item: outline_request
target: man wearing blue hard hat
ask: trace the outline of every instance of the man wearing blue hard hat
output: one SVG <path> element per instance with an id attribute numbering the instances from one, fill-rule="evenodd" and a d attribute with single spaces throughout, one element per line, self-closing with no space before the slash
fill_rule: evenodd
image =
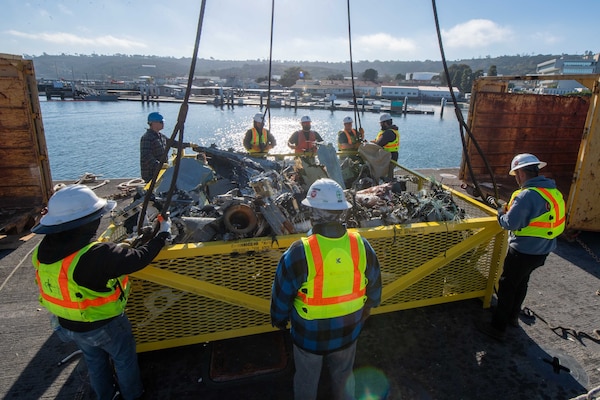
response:
<path id="1" fill-rule="evenodd" d="M 168 138 L 160 132 L 164 126 L 164 118 L 159 112 L 153 112 L 148 115 L 148 123 L 149 127 L 145 133 L 141 138 L 140 145 L 140 158 L 141 176 L 144 181 L 148 182 L 154 178 L 161 167 L 167 161 L 165 151 L 167 147 Z M 179 141 L 173 141 L 171 148 L 178 148 Z M 184 142 L 182 147 L 192 147 L 191 143 Z"/>

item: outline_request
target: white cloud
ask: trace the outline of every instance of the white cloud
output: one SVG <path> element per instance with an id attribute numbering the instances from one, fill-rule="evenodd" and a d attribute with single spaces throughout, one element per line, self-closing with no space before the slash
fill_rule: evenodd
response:
<path id="1" fill-rule="evenodd" d="M 371 60 L 376 59 L 381 60 L 398 59 L 400 55 L 404 58 L 408 59 L 413 58 L 419 49 L 415 41 L 411 39 L 395 37 L 386 33 L 377 33 L 373 34 L 359 36 L 353 40 L 353 52 L 356 59 L 369 59 Z"/>
<path id="2" fill-rule="evenodd" d="M 101 36 L 93 38 L 87 38 L 68 33 L 61 32 L 57 33 L 42 33 L 32 34 L 11 30 L 7 34 L 16 37 L 38 41 L 40 41 L 51 44 L 57 44 L 67 46 L 97 46 L 106 48 L 125 49 L 133 50 L 134 49 L 147 48 L 148 46 L 144 43 L 127 39 L 119 38 L 109 35 Z"/>
<path id="3" fill-rule="evenodd" d="M 456 25 L 447 31 L 442 30 L 443 45 L 452 48 L 482 48 L 489 47 L 493 44 L 510 42 L 514 35 L 510 28 L 503 27 L 490 20 L 484 19 L 474 19 L 465 23 Z"/>
<path id="4" fill-rule="evenodd" d="M 417 47 L 415 42 L 409 39 L 399 38 L 394 37 L 386 33 L 377 33 L 375 34 L 361 36 L 356 40 L 357 46 L 368 49 L 373 53 L 385 54 L 388 52 L 413 52 Z"/>
<path id="5" fill-rule="evenodd" d="M 59 11 L 64 14 L 69 16 L 74 15 L 74 14 L 71 9 L 68 8 L 62 4 L 59 4 L 58 7 Z"/>
<path id="6" fill-rule="evenodd" d="M 564 40 L 562 39 L 564 38 L 556 36 L 551 33 L 545 32 L 537 32 L 532 35 L 532 39 L 534 42 L 547 44 L 551 45 L 560 43 Z"/>

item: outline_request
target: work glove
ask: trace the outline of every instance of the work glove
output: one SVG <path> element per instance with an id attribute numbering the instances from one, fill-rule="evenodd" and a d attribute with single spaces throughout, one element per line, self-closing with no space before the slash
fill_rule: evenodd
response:
<path id="1" fill-rule="evenodd" d="M 361 126 L 358 130 L 360 140 L 363 141 L 364 141 L 364 130 Z"/>
<path id="2" fill-rule="evenodd" d="M 488 196 L 485 200 L 489 203 L 488 204 L 496 208 L 498 213 L 502 214 L 507 212 L 507 204 L 503 201 L 499 199 L 497 199 L 492 196 Z"/>
<path id="3" fill-rule="evenodd" d="M 165 219 L 160 216 L 159 219 L 160 222 L 159 233 L 165 232 L 169 234 L 170 237 L 171 233 L 171 222 L 170 218 Z"/>

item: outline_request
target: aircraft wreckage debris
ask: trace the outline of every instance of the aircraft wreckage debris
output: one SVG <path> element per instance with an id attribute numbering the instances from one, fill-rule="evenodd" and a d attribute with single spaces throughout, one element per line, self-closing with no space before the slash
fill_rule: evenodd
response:
<path id="1" fill-rule="evenodd" d="M 280 157 L 275 161 L 211 147 L 194 146 L 197 158 L 182 158 L 175 191 L 172 195 L 169 211 L 172 222 L 173 244 L 215 241 L 227 241 L 255 237 L 265 237 L 307 232 L 311 226 L 308 208 L 300 204 L 310 186 L 317 178 L 329 177 L 327 166 L 319 163 L 316 157 Z M 416 183 L 418 176 L 396 176 L 386 183 L 385 178 L 374 176 L 373 171 L 384 170 L 370 157 L 361 158 L 360 154 L 339 160 L 343 177 L 339 177 L 339 166 L 332 166 L 331 156 L 327 155 L 330 170 L 335 168 L 337 180 L 342 179 L 348 201 L 354 206 L 343 215 L 348 228 L 358 228 L 423 222 L 459 220 L 465 218 L 465 211 L 456 204 L 451 192 L 435 181 L 429 182 L 429 187 L 413 192 L 407 190 L 408 183 Z M 144 188 L 138 187 L 134 200 L 123 209 L 113 213 L 112 218 L 114 226 L 125 226 L 128 236 L 119 239 L 131 243 L 139 235 L 135 232 L 145 193 Z M 149 203 L 145 219 L 150 226 L 163 209 L 173 174 L 173 167 L 169 167 L 161 174 Z M 146 225 L 144 232 L 152 229 Z"/>

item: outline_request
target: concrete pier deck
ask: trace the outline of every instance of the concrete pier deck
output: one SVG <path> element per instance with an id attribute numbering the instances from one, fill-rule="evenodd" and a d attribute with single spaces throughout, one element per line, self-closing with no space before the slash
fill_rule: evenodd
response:
<path id="1" fill-rule="evenodd" d="M 573 399 L 600 386 L 600 339 L 594 331 L 600 329 L 600 233 L 582 232 L 575 241 L 559 240 L 558 249 L 548 257 L 546 264 L 533 273 L 525 303 L 532 317 L 523 317 L 518 328 L 510 328 L 506 343 L 498 343 L 475 330 L 474 321 L 490 314 L 477 299 L 371 316 L 358 342 L 355 368 L 359 386 L 367 376 L 370 382 L 388 382 L 387 399 L 474 399 Z M 65 361 L 77 348 L 73 343 L 63 343 L 52 330 L 47 313 L 38 303 L 33 271 L 30 260 L 31 252 L 41 239 L 40 235 L 22 234 L 10 241 L 14 246 L 3 246 L 4 238 L 0 242 L 0 289 L 0 397 L 4 399 L 94 399 L 89 383 L 85 361 L 78 354 Z M 138 354 L 148 399 L 292 399 L 293 362 L 291 358 L 289 338 L 283 333 L 272 333 L 223 341 Z M 214 380 L 215 356 L 231 358 L 218 368 L 255 363 L 257 359 L 276 365 L 275 371 L 232 381 Z M 422 175 L 439 177 L 446 184 L 458 190 L 460 183 L 451 176 L 456 170 L 421 170 Z M 283 343 L 285 349 L 276 360 L 267 360 L 266 349 L 274 343 Z M 95 190 L 101 196 L 115 195 L 119 179 Z M 329 399 L 327 377 L 323 376 L 324 384 L 320 391 L 319 399 Z"/>

